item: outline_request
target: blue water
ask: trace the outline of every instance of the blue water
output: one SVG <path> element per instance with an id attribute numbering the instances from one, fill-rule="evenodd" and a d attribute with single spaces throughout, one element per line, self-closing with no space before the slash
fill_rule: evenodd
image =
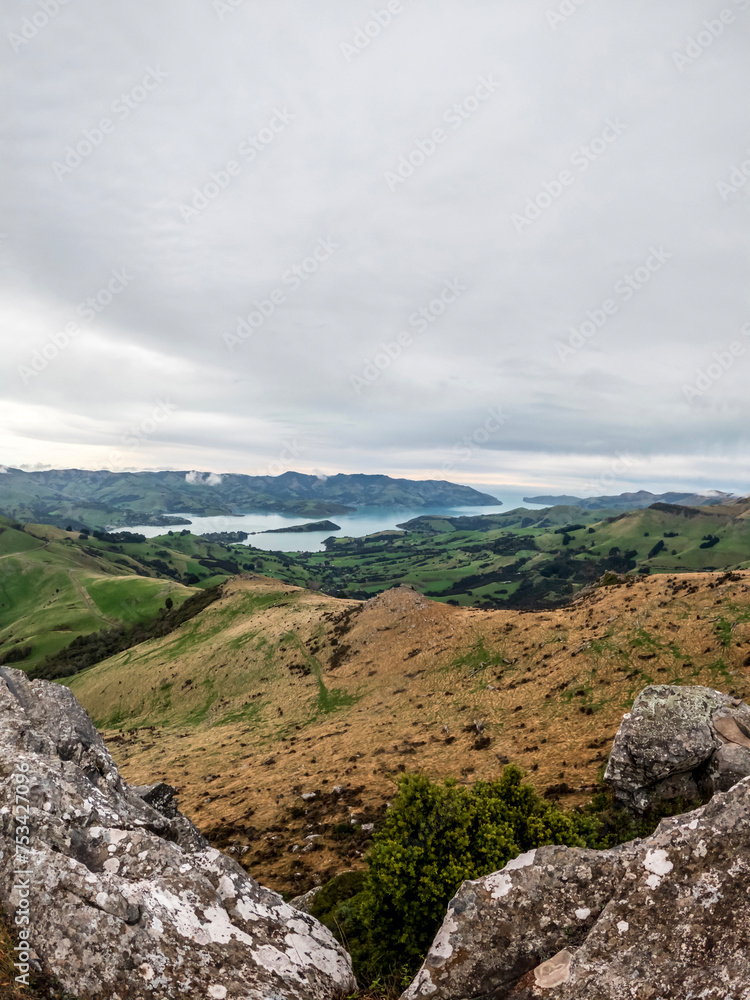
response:
<path id="1" fill-rule="evenodd" d="M 440 514 L 452 516 L 485 514 L 505 512 L 523 506 L 540 510 L 540 505 L 523 504 L 522 493 L 509 494 L 501 490 L 496 493 L 503 502 L 501 506 L 435 507 L 405 508 L 383 507 L 363 507 L 352 513 L 325 518 L 340 526 L 342 530 L 306 533 L 250 534 L 324 518 L 306 518 L 294 515 L 256 513 L 209 517 L 194 516 L 186 513 L 180 515 L 190 520 L 189 530 L 196 534 L 227 531 L 243 531 L 251 535 L 245 544 L 268 551 L 321 551 L 323 540 L 332 535 L 339 537 L 360 537 L 380 531 L 395 529 L 397 524 L 425 514 Z M 166 533 L 169 529 L 163 527 L 134 526 L 127 529 L 152 537 Z M 170 530 L 178 532 L 187 526 L 176 526 Z"/>

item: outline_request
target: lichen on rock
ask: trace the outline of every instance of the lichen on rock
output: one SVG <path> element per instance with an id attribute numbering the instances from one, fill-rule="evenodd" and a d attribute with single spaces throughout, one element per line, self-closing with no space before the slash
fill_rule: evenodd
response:
<path id="1" fill-rule="evenodd" d="M 741 729 L 750 727 L 750 707 L 738 699 L 709 688 L 698 686 L 653 685 L 646 688 L 637 697 L 630 712 L 625 714 L 613 744 L 604 778 L 613 788 L 617 799 L 634 813 L 642 813 L 664 802 L 679 798 L 687 801 L 707 799 L 716 791 L 725 791 L 742 778 L 750 774 L 750 741 Z M 727 751 L 727 745 L 742 749 Z"/>
<path id="2" fill-rule="evenodd" d="M 222 1000 L 323 1000 L 346 995 L 355 987 L 349 956 L 318 921 L 286 904 L 279 896 L 257 884 L 234 861 L 209 846 L 190 822 L 177 811 L 168 785 L 134 789 L 124 781 L 89 718 L 68 689 L 43 681 L 31 681 L 20 671 L 0 667 L 0 901 L 12 919 L 22 906 L 14 852 L 17 775 L 22 772 L 28 787 L 30 843 L 23 862 L 32 872 L 29 899 L 31 961 L 42 971 L 55 975 L 71 994 L 129 1000 L 213 997 Z"/>

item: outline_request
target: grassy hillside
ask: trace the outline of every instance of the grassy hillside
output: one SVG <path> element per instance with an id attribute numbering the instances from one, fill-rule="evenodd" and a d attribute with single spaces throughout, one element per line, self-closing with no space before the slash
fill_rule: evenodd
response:
<path id="1" fill-rule="evenodd" d="M 613 516 L 564 506 L 538 511 L 518 510 L 502 514 L 461 517 L 424 516 L 406 523 L 407 533 L 384 532 L 361 539 L 331 538 L 326 553 L 256 554 L 254 562 L 259 571 L 298 584 L 311 582 L 329 594 L 365 599 L 397 583 L 408 583 L 431 598 L 469 607 L 540 607 L 566 601 L 607 572 L 661 573 L 750 568 L 750 504 L 744 503 L 692 508 L 662 504 Z"/>
<path id="2" fill-rule="evenodd" d="M 84 537 L 49 526 L 17 526 L 0 518 L 0 661 L 9 656 L 22 667 L 33 666 L 68 645 L 76 636 L 153 619 L 168 598 L 178 605 L 197 587 L 213 587 L 240 573 L 256 573 L 337 596 L 364 600 L 402 582 L 438 601 L 465 607 L 551 607 L 566 601 L 607 572 L 660 573 L 750 568 L 750 504 L 735 504 L 695 508 L 662 505 L 612 516 L 563 506 L 541 511 L 516 511 L 495 515 L 453 518 L 426 516 L 408 523 L 408 532 L 384 532 L 361 539 L 334 538 L 322 553 L 283 553 L 206 541 L 183 528 L 149 540 L 126 534 Z"/>
<path id="3" fill-rule="evenodd" d="M 165 780 L 179 789 L 183 809 L 218 845 L 227 846 L 264 884 L 293 893 L 361 861 L 372 823 L 379 823 L 399 772 L 418 770 L 435 779 L 452 775 L 467 783 L 496 776 L 503 762 L 519 762 L 538 789 L 569 804 L 589 797 L 622 715 L 640 689 L 653 682 L 701 683 L 750 698 L 750 573 L 657 575 L 597 589 L 568 607 L 547 612 L 485 611 L 433 602 L 402 586 L 361 604 L 263 579 L 234 579 L 223 587 L 223 597 L 172 635 L 140 645 L 70 679 L 70 686 L 97 722 L 128 779 L 137 783 Z"/>
<path id="4" fill-rule="evenodd" d="M 180 551 L 179 542 L 168 557 L 172 578 L 147 565 L 156 558 L 157 546 L 115 545 L 91 539 L 81 540 L 77 534 L 42 525 L 12 526 L 11 522 L 0 518 L 0 660 L 28 669 L 69 644 L 74 638 L 118 625 L 146 621 L 155 618 L 168 599 L 178 606 L 196 591 L 190 576 L 194 569 L 202 574 L 201 583 L 208 584 L 217 574 L 198 563 L 196 553 Z"/>

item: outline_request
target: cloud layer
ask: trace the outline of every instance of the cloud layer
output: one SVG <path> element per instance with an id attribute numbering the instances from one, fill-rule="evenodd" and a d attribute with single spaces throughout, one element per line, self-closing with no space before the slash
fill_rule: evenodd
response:
<path id="1" fill-rule="evenodd" d="M 2 186 L 3 456 L 5 464 L 238 471 L 380 472 L 485 483 L 519 482 L 571 491 L 616 472 L 618 485 L 749 487 L 750 295 L 746 281 L 750 159 L 747 111 L 750 2 L 729 0 L 709 16 L 702 0 L 634 0 L 625 7 L 564 0 L 394 0 L 377 4 L 328 0 L 321 10 L 297 0 L 134 0 L 118 9 L 86 0 L 13 0 L 2 10 L 3 87 L 10 97 Z"/>

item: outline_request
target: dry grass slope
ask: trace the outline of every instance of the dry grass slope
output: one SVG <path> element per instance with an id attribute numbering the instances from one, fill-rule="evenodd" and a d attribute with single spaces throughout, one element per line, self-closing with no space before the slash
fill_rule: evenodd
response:
<path id="1" fill-rule="evenodd" d="M 217 845 L 230 848 L 257 879 L 279 890 L 295 893 L 343 869 L 361 865 L 371 823 L 377 823 L 394 791 L 394 778 L 403 770 L 423 772 L 435 779 L 451 776 L 468 783 L 496 776 L 506 761 L 519 762 L 537 788 L 571 805 L 585 800 L 594 786 L 622 716 L 639 690 L 651 683 L 707 684 L 746 698 L 750 697 L 750 572 L 729 575 L 704 573 L 632 579 L 626 584 L 596 589 L 565 608 L 548 612 L 482 611 L 432 602 L 407 587 L 390 590 L 365 603 L 339 600 L 264 578 L 236 578 L 225 585 L 223 598 L 169 637 L 141 645 L 72 679 L 71 687 L 100 726 L 126 778 L 135 784 L 163 780 L 178 787 L 182 808 Z"/>

